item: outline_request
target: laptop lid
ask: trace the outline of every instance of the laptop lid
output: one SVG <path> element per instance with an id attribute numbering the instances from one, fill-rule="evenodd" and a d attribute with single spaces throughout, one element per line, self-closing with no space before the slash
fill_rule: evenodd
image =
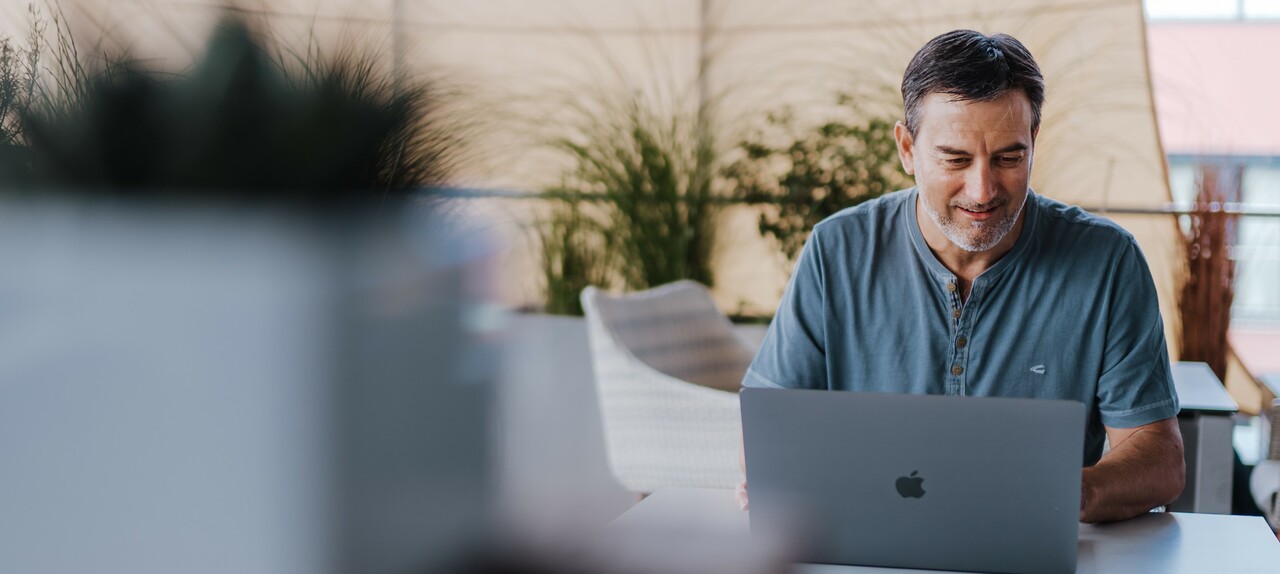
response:
<path id="1" fill-rule="evenodd" d="M 1083 404 L 1067 401 L 748 388 L 740 393 L 752 533 L 776 534 L 780 528 L 809 545 L 803 550 L 809 562 L 996 572 L 1060 573 L 1075 572 L 1085 411 Z"/>

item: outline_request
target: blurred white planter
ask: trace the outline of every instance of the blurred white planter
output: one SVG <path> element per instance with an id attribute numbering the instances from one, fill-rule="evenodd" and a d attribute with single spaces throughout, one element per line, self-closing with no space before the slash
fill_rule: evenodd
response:
<path id="1" fill-rule="evenodd" d="M 474 539 L 487 514 L 487 396 L 494 363 L 488 349 L 485 296 L 467 284 L 485 276 L 486 256 L 465 253 L 420 214 L 336 228 L 274 211 L 125 206 L 103 202 L 9 201 L 0 206 L 0 498 L 0 554 L 4 572 L 256 573 L 399 572 L 422 568 Z"/>

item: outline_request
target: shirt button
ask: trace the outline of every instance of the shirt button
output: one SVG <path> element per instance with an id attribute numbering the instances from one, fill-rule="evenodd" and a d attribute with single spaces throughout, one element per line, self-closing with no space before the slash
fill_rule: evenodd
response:
<path id="1" fill-rule="evenodd" d="M 951 373 L 956 376 L 962 375 L 964 371 L 963 367 L 957 364 L 958 365 L 953 365 L 951 369 Z"/>
<path id="2" fill-rule="evenodd" d="M 957 291 L 957 286 L 955 282 L 948 282 L 947 287 L 948 291 L 953 293 Z"/>
<path id="3" fill-rule="evenodd" d="M 954 310 L 953 310 L 952 314 L 953 318 L 960 318 L 962 312 L 958 309 Z"/>
<path id="4" fill-rule="evenodd" d="M 967 339 L 963 337 L 960 337 L 956 342 L 957 347 L 960 348 L 964 348 L 967 344 Z"/>

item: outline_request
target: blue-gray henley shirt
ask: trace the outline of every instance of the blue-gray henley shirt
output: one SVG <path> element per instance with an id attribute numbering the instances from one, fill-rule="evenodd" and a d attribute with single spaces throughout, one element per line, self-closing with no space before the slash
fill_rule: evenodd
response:
<path id="1" fill-rule="evenodd" d="M 1112 222 L 1029 191 L 1024 210 L 1026 219 L 1016 243 L 1008 253 L 974 280 L 969 298 L 962 305 L 954 274 L 938 261 L 926 244 L 916 220 L 916 191 L 913 187 L 840 211 L 816 225 L 805 246 L 762 345 L 744 378 L 744 386 L 929 394 L 1065 399 L 1083 402 L 1090 414 L 1086 427 L 1084 465 L 1093 465 L 1101 456 L 1106 427 L 1131 428 L 1177 415 L 1178 409 L 1155 288 L 1147 264 L 1131 234 Z"/>

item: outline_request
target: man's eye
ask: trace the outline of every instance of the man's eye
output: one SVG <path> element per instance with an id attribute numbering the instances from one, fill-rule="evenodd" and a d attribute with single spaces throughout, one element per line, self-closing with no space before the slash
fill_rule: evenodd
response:
<path id="1" fill-rule="evenodd" d="M 961 166 L 966 165 L 970 162 L 970 158 L 952 158 L 950 159 L 946 159 L 945 162 L 947 165 L 954 166 Z"/>
<path id="2" fill-rule="evenodd" d="M 1021 159 L 1021 156 L 1002 156 L 996 159 L 1001 165 L 1010 166 L 1014 166 L 1020 163 Z"/>

